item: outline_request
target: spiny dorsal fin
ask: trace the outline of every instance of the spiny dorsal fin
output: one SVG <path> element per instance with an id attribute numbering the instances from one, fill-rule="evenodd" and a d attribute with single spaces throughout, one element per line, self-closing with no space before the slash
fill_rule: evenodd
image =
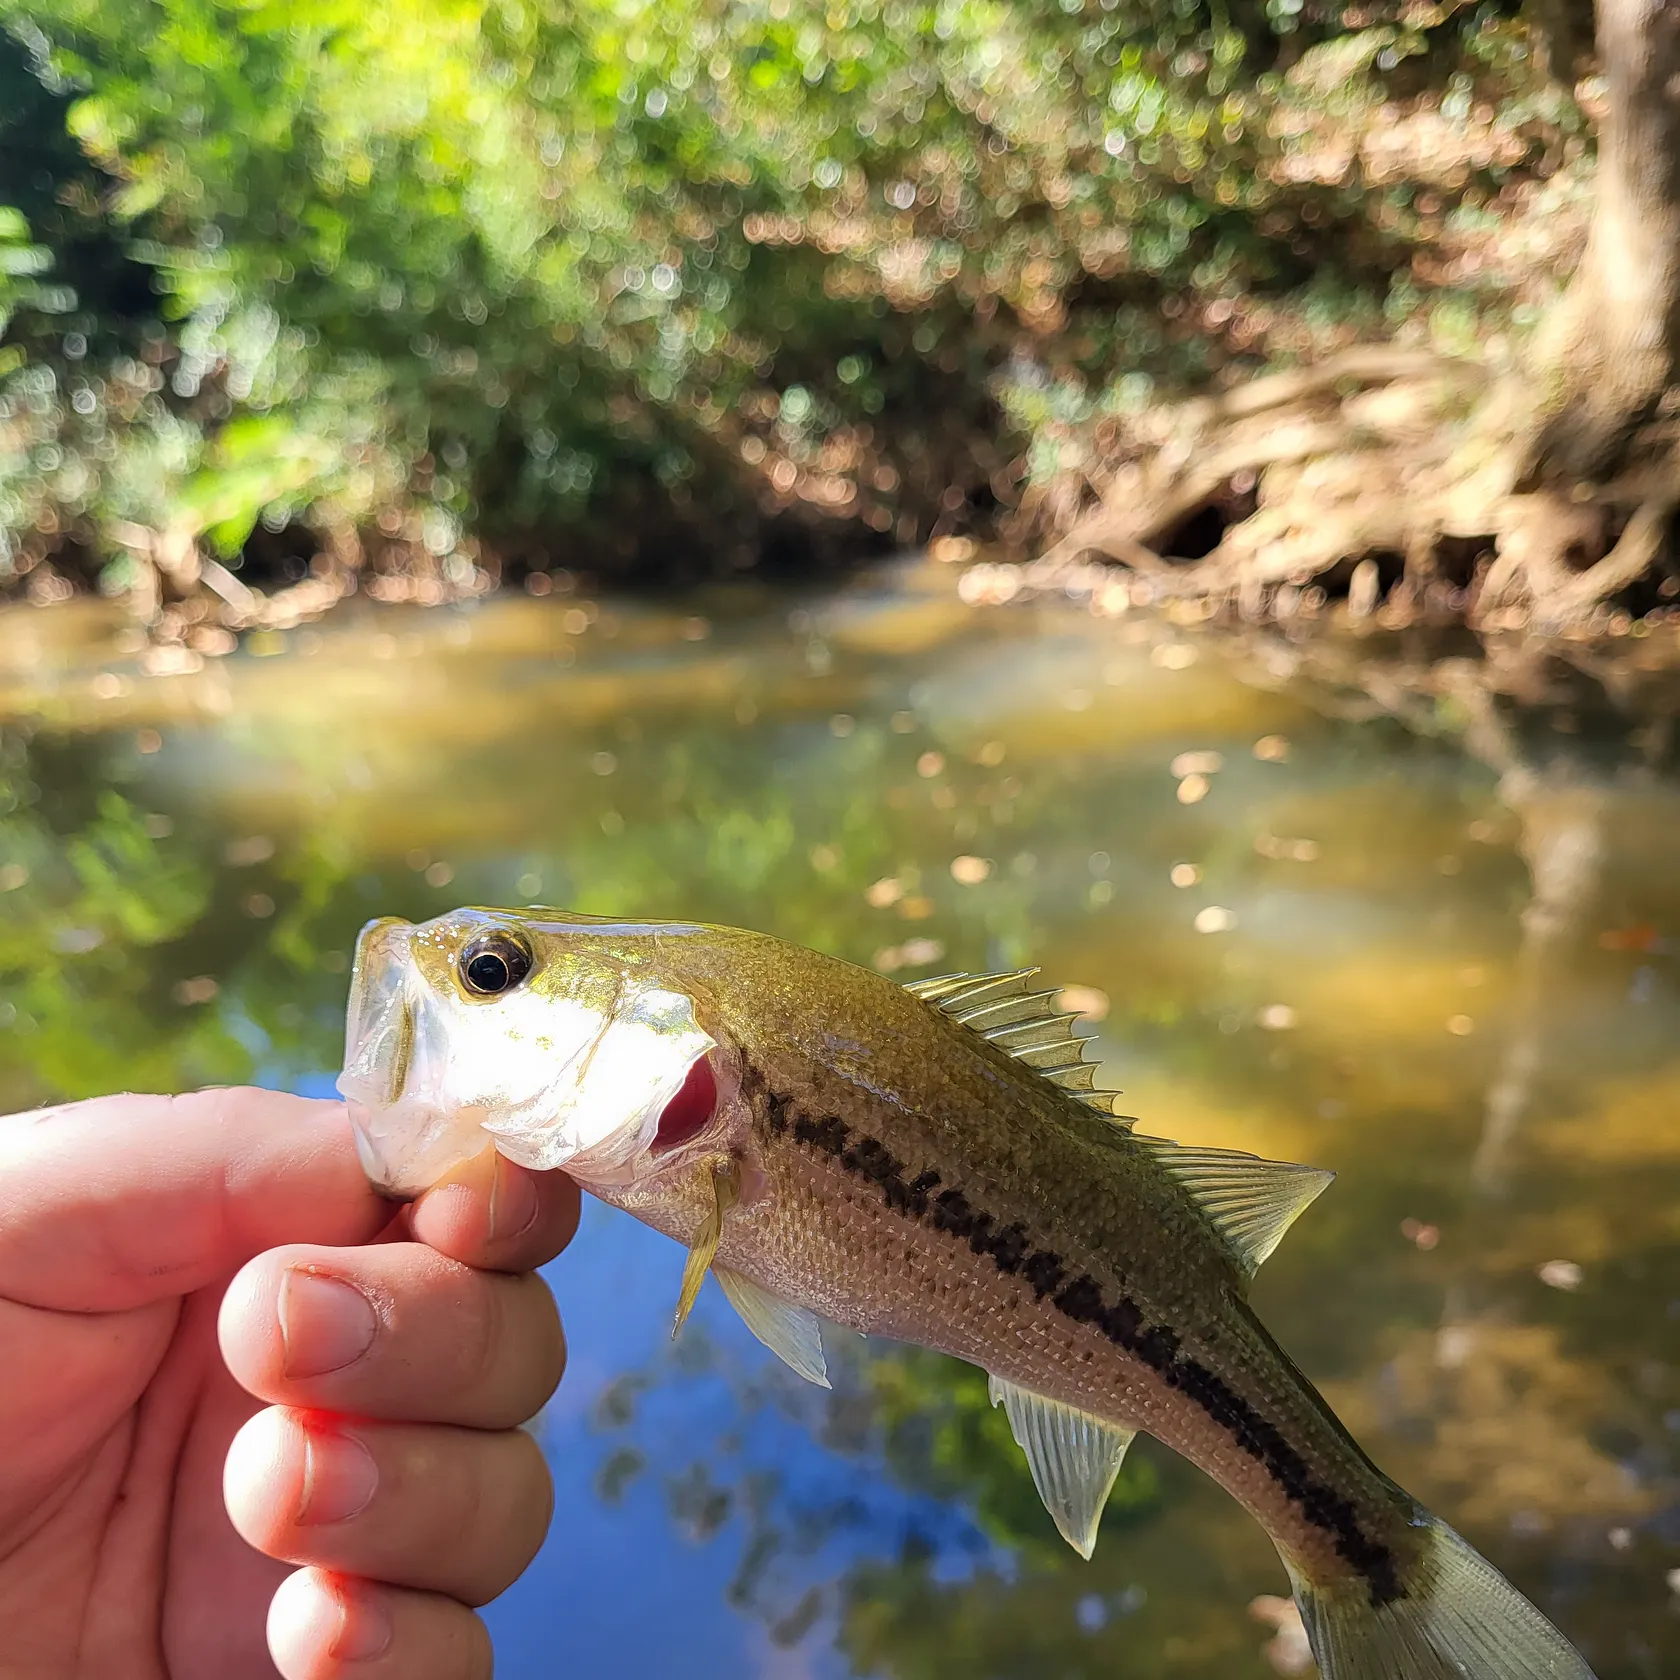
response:
<path id="1" fill-rule="evenodd" d="M 1118 1093 L 1093 1089 L 1098 1065 L 1085 1059 L 1085 1048 L 1092 1040 L 1073 1032 L 1078 1014 L 1054 1008 L 1058 990 L 1032 988 L 1036 968 L 989 974 L 955 974 L 907 983 L 904 989 L 968 1027 L 1098 1113 L 1125 1127 L 1134 1121 L 1116 1114 L 1114 1101 Z"/>
<path id="2" fill-rule="evenodd" d="M 1034 1483 L 1060 1534 L 1087 1560 L 1092 1555 L 1101 1515 L 1124 1457 L 1136 1433 L 989 1374 L 988 1390 L 993 1406 L 1004 1405 L 1014 1437 L 1026 1455 Z"/>
<path id="3" fill-rule="evenodd" d="M 1181 1182 L 1230 1247 L 1240 1267 L 1250 1277 L 1270 1255 L 1293 1222 L 1336 1176 L 1331 1171 L 1290 1163 L 1274 1162 L 1240 1151 L 1179 1145 L 1171 1140 L 1135 1134 L 1133 1139 Z"/>

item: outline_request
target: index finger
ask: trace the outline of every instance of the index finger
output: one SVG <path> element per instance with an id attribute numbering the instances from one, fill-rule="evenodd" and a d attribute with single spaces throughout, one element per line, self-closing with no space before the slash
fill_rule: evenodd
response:
<path id="1" fill-rule="evenodd" d="M 120 1095 L 0 1118 L 0 1295 L 33 1307 L 80 1312 L 118 1311 L 206 1286 L 265 1249 L 291 1241 L 346 1246 L 368 1241 L 389 1221 L 393 1208 L 370 1187 L 360 1166 L 344 1104 L 249 1088 L 207 1090 L 183 1096 Z"/>

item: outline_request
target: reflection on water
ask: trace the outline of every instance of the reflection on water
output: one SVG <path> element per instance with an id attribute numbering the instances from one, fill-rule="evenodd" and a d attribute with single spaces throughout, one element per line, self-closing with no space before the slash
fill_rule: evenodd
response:
<path id="1" fill-rule="evenodd" d="M 1438 738 L 1331 716 L 1297 687 L 1245 687 L 1217 648 L 1155 624 L 1105 625 L 1068 610 L 969 615 L 933 573 L 913 569 L 824 601 L 696 599 L 678 607 L 507 599 L 457 613 L 370 612 L 192 671 L 141 677 L 84 608 L 0 619 L 0 1102 L 251 1077 L 318 1091 L 337 1064 L 348 951 L 365 917 L 539 899 L 585 910 L 740 921 L 904 974 L 1031 963 L 1086 991 L 1114 1081 L 1149 1130 L 1334 1166 L 1341 1176 L 1260 1275 L 1260 1310 L 1381 1462 L 1464 1531 L 1587 1648 L 1604 1680 L 1680 1671 L 1680 898 L 1680 785 L 1584 733 L 1559 755 L 1483 705 Z M 1253 1676 L 1289 1659 L 1274 1603 L 1282 1575 L 1263 1536 L 1224 1495 L 1162 1451 L 1132 1454 L 1091 1565 L 1060 1548 L 976 1375 L 932 1356 L 858 1342 L 837 1349 L 832 1396 L 774 1367 L 710 1292 L 680 1345 L 666 1339 L 681 1257 L 667 1242 L 600 1208 L 552 1274 L 569 1321 L 574 1367 L 543 1427 L 561 1492 L 554 1534 L 534 1572 L 493 1610 L 504 1676 L 536 1678 L 583 1668 L 703 1677 Z"/>

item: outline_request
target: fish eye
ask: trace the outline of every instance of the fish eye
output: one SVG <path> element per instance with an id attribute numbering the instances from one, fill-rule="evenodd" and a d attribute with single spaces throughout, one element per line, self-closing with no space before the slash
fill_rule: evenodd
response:
<path id="1" fill-rule="evenodd" d="M 458 973 L 467 991 L 478 997 L 492 997 L 510 990 L 526 978 L 532 967 L 532 954 L 522 941 L 504 931 L 477 937 L 462 949 L 458 961 Z"/>

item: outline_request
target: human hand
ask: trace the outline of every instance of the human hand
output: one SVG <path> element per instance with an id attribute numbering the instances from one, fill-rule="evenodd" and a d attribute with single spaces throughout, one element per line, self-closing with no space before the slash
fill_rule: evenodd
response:
<path id="1" fill-rule="evenodd" d="M 0 1676 L 5 1680 L 221 1680 L 477 1680 L 490 1672 L 488 1635 L 471 1609 L 506 1588 L 536 1553 L 549 1519 L 550 1484 L 536 1445 L 516 1427 L 547 1400 L 565 1362 L 553 1301 L 531 1270 L 565 1246 L 577 1224 L 577 1188 L 558 1174 L 531 1174 L 488 1152 L 401 1212 L 372 1193 L 358 1165 L 344 1106 L 253 1090 L 215 1090 L 180 1098 L 123 1096 L 0 1118 Z"/>

